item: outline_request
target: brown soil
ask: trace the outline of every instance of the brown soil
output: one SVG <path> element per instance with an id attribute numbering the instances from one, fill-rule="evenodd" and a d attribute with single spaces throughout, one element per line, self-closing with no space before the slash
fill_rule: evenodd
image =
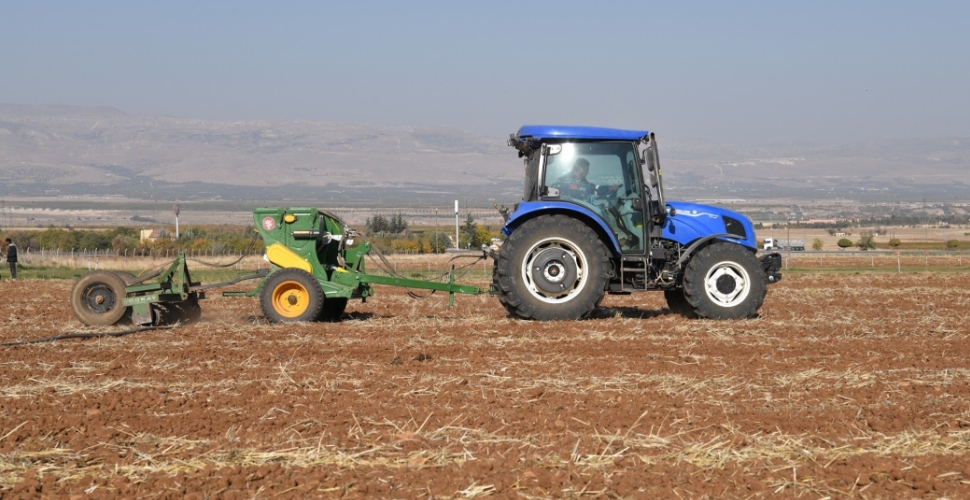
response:
<path id="1" fill-rule="evenodd" d="M 367 303 L 352 302 L 341 323 L 267 325 L 255 299 L 211 298 L 203 302 L 203 320 L 197 324 L 115 338 L 76 340 L 0 349 L 0 498 L 298 498 L 310 496 L 387 497 L 577 497 L 581 496 L 714 498 L 859 496 L 865 498 L 970 497 L 970 380 L 967 319 L 970 308 L 970 273 L 792 275 L 770 289 L 761 319 L 745 321 L 690 321 L 667 312 L 658 293 L 607 297 L 595 318 L 586 321 L 541 323 L 510 320 L 493 296 L 458 296 L 451 310 L 444 293 L 419 301 L 385 286 Z M 17 341 L 83 330 L 68 310 L 69 281 L 0 281 L 0 341 Z"/>

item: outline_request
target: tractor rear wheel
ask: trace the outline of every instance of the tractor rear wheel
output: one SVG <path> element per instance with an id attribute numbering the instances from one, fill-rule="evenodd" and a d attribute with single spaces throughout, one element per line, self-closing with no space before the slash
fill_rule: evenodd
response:
<path id="1" fill-rule="evenodd" d="M 333 322 L 338 321 L 343 314 L 348 303 L 348 298 L 325 298 L 321 312 L 318 318 L 319 321 Z"/>
<path id="2" fill-rule="evenodd" d="M 562 215 L 545 215 L 525 222 L 511 234 L 502 247 L 493 274 L 493 283 L 500 302 L 511 314 L 520 318 L 544 321 L 555 320 L 573 320 L 587 317 L 602 300 L 608 280 L 609 256 L 607 249 L 595 232 L 581 221 Z"/>
<path id="3" fill-rule="evenodd" d="M 323 306 L 324 295 L 320 285 L 316 278 L 301 269 L 287 268 L 271 274 L 266 280 L 260 295 L 260 304 L 266 318 L 272 323 L 287 322 L 314 321 L 320 314 Z"/>
<path id="4" fill-rule="evenodd" d="M 664 295 L 668 308 L 672 313 L 681 315 L 687 317 L 695 317 L 694 312 L 691 306 L 688 302 L 684 294 L 684 290 L 680 288 L 664 290 Z"/>
<path id="5" fill-rule="evenodd" d="M 123 304 L 126 294 L 126 285 L 124 279 L 114 273 L 105 271 L 95 271 L 86 274 L 78 279 L 71 291 L 70 300 L 72 311 L 77 318 L 86 326 L 107 326 L 117 324 L 129 309 Z"/>
<path id="6" fill-rule="evenodd" d="M 737 244 L 729 243 L 715 243 L 700 250 L 690 260 L 684 272 L 683 283 L 685 298 L 699 318 L 720 319 L 740 319 L 754 317 L 762 305 L 767 291 L 767 278 L 753 252 Z"/>

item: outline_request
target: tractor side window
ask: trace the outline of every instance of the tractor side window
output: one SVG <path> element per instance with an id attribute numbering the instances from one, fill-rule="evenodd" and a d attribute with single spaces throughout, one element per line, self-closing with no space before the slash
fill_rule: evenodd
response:
<path id="1" fill-rule="evenodd" d="M 566 142 L 555 148 L 548 148 L 546 157 L 542 192 L 555 193 L 558 199 L 580 205 L 595 213 L 610 226 L 625 253 L 638 253 L 643 251 L 644 229 L 640 200 L 640 184 L 635 150 L 631 142 Z"/>
<path id="2" fill-rule="evenodd" d="M 601 155 L 593 158 L 590 162 L 590 169 L 588 177 L 589 182 L 595 185 L 610 186 L 620 186 L 624 185 L 623 164 L 618 156 L 614 155 Z"/>

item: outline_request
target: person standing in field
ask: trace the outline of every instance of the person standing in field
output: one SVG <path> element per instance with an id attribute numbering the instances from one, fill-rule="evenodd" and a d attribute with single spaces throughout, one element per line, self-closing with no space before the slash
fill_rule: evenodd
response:
<path id="1" fill-rule="evenodd" d="M 12 242 L 11 238 L 6 238 L 5 243 L 6 241 L 7 247 L 6 256 L 10 271 L 12 280 L 16 280 L 17 274 L 17 249 L 16 245 Z"/>

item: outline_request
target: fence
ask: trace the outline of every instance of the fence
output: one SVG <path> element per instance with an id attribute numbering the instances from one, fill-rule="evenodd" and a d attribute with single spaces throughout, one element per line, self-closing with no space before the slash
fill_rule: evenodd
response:
<path id="1" fill-rule="evenodd" d="M 103 257 L 128 258 L 144 257 L 155 258 L 174 258 L 179 250 L 165 249 L 127 249 L 123 250 L 103 249 L 81 249 L 65 250 L 40 248 L 39 249 L 28 248 L 21 250 L 20 254 L 26 258 L 32 256 L 44 259 L 86 258 Z M 187 257 L 199 257 L 240 256 L 245 252 L 228 250 L 221 251 L 206 250 L 202 251 L 184 250 Z"/>
<path id="2" fill-rule="evenodd" d="M 175 259 L 178 250 L 132 250 L 124 251 L 93 249 L 69 250 L 58 250 L 25 248 L 17 255 L 21 265 L 43 267 L 65 267 L 74 269 L 83 268 L 90 270 L 104 269 L 123 270 L 144 269 Z M 206 259 L 214 264 L 224 265 L 243 257 L 244 252 L 227 250 L 222 252 L 185 250 L 186 257 L 193 259 Z M 242 259 L 233 267 L 237 269 L 250 269 L 268 265 L 262 260 L 262 255 L 249 255 Z"/>
<path id="3" fill-rule="evenodd" d="M 951 269 L 955 270 L 966 267 L 970 271 L 970 253 L 963 251 L 917 250 L 899 251 L 879 251 L 781 251 L 784 270 L 798 269 L 838 270 L 847 269 L 863 270 L 867 268 L 880 271 L 893 270 L 897 272 L 911 271 Z"/>

